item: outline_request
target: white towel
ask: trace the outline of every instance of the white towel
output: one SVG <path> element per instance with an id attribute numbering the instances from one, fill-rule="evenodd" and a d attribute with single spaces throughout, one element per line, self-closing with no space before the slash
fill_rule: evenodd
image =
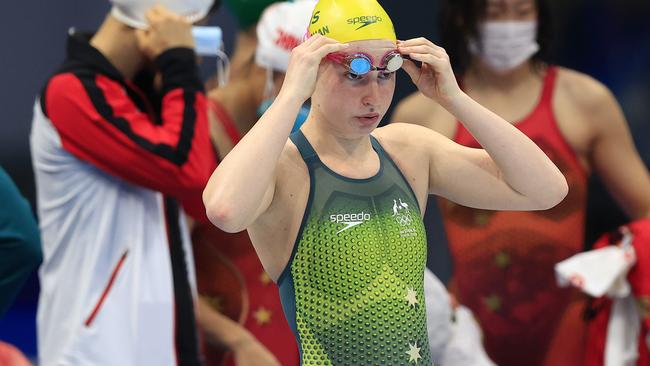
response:
<path id="1" fill-rule="evenodd" d="M 632 241 L 633 237 L 629 231 L 623 231 L 624 235 L 619 245 L 606 247 L 578 254 L 559 263 L 555 267 L 558 285 L 564 287 L 571 285 L 594 297 L 607 296 L 614 300 L 608 324 L 605 351 L 605 366 L 635 366 L 638 356 L 638 339 L 640 330 L 641 318 L 627 278 L 628 273 L 636 262 L 636 256 Z"/>

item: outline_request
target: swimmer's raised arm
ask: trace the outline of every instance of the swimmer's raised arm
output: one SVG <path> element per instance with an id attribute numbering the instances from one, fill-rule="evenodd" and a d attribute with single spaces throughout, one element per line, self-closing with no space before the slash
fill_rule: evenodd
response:
<path id="1" fill-rule="evenodd" d="M 311 96 L 314 89 L 321 59 L 328 54 L 342 50 L 348 46 L 319 35 L 315 35 L 293 50 L 289 65 L 281 91 L 272 105 L 254 126 L 226 157 L 213 173 L 203 193 L 203 198 L 208 217 L 213 224 L 227 232 L 236 232 L 244 230 L 264 212 L 272 202 L 275 189 L 276 168 L 301 105 Z"/>
<path id="2" fill-rule="evenodd" d="M 430 166 L 430 192 L 441 195 L 466 206 L 488 209 L 515 210 L 535 210 L 551 208 L 561 202 L 568 192 L 568 187 L 564 176 L 539 147 L 515 127 L 472 99 L 459 88 L 446 53 L 444 49 L 423 38 L 419 38 L 397 43 L 399 51 L 414 60 L 423 62 L 420 69 L 412 62 L 406 59 L 403 67 L 421 92 L 438 103 L 457 118 L 478 141 L 485 150 L 463 147 L 422 128 L 422 138 L 426 138 L 435 150 Z"/>

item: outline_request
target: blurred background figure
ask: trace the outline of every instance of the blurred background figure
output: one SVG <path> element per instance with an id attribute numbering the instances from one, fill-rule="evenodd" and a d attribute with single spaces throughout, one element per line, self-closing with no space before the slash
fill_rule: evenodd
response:
<path id="1" fill-rule="evenodd" d="M 471 97 L 511 122 L 538 144 L 563 172 L 569 184 L 569 195 L 561 204 L 551 210 L 536 212 L 500 212 L 472 209 L 441 200 L 440 204 L 453 263 L 452 292 L 475 313 L 485 333 L 485 343 L 489 356 L 500 366 L 519 365 L 525 359 L 527 365 L 577 365 L 583 362 L 585 325 L 582 315 L 586 303 L 576 290 L 557 288 L 554 272 L 554 264 L 583 250 L 585 246 L 585 222 L 589 175 L 596 172 L 631 220 L 650 216 L 650 181 L 647 169 L 636 150 L 624 116 L 613 95 L 603 84 L 584 74 L 547 63 L 550 37 L 550 11 L 545 0 L 444 1 L 442 11 L 442 46 L 446 48 L 459 73 L 462 87 Z M 463 145 L 480 147 L 471 135 L 445 110 L 418 93 L 402 101 L 394 116 L 394 121 L 418 123 L 433 129 Z"/>
<path id="2" fill-rule="evenodd" d="M 215 165 L 208 129 L 206 99 L 199 75 L 191 24 L 206 18 L 213 5 L 213 0 L 182 1 L 113 0 L 111 12 L 94 35 L 69 32 L 66 62 L 47 81 L 34 107 L 31 140 L 44 259 L 39 271 L 41 285 L 38 318 L 39 365 L 200 365 L 193 295 L 195 291 L 194 265 L 184 211 L 198 221 L 206 219 L 200 193 Z"/>
<path id="3" fill-rule="evenodd" d="M 427 333 L 433 361 L 435 365 L 454 366 L 491 366 L 495 365 L 488 357 L 483 346 L 483 335 L 479 325 L 470 310 L 463 306 L 456 304 L 454 299 L 450 297 L 444 285 L 429 269 L 425 269 L 424 276 L 424 293 L 427 317 Z"/>
<path id="4" fill-rule="evenodd" d="M 277 287 L 264 270 L 246 232 L 231 234 L 222 231 L 210 224 L 204 225 L 198 224 L 193 231 L 194 250 L 202 312 L 199 319 L 206 336 L 205 354 L 209 365 L 277 365 L 290 366 L 299 364 L 298 348 L 283 313 Z M 218 88 L 216 83 L 208 83 L 214 87 L 208 91 L 209 115 L 212 139 L 219 162 L 250 129 L 273 100 L 282 85 L 292 49 L 300 43 L 307 29 L 316 1 L 277 2 L 264 9 L 259 5 L 273 1 L 232 1 L 226 3 L 235 10 L 240 24 L 248 27 L 241 30 L 233 53 L 230 78 L 224 86 Z M 304 119 L 309 111 L 305 108 Z M 298 127 L 303 119 L 296 121 Z"/>
<path id="5" fill-rule="evenodd" d="M 0 319 L 4 316 L 29 276 L 38 266 L 41 262 L 42 256 L 38 227 L 28 202 L 22 196 L 20 192 L 6 172 L 0 167 L 0 208 Z"/>
<path id="6" fill-rule="evenodd" d="M 647 340 L 650 329 L 650 236 L 650 218 L 645 218 L 620 226 L 617 230 L 603 234 L 593 245 L 594 249 L 574 255 L 555 266 L 559 286 L 573 286 L 591 297 L 589 307 L 585 312 L 585 318 L 589 321 L 588 325 L 585 366 L 618 365 L 630 365 L 644 366 L 650 364 L 650 345 Z"/>
<path id="7" fill-rule="evenodd" d="M 42 254 L 39 230 L 29 203 L 22 195 L 6 172 L 0 167 L 0 213 L 0 320 L 5 314 L 31 274 L 40 264 L 42 260 Z M 27 366 L 31 364 L 20 350 L 13 345 L 0 341 L 0 366 Z"/>
<path id="8" fill-rule="evenodd" d="M 0 366 L 30 366 L 32 365 L 29 361 L 19 349 L 9 344 L 0 341 Z"/>

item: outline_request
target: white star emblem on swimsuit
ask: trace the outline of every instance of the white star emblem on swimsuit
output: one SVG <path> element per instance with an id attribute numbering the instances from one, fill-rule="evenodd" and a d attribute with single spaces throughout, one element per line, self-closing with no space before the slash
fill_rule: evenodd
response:
<path id="1" fill-rule="evenodd" d="M 420 349 L 422 348 L 417 347 L 417 343 L 416 341 L 414 345 L 411 345 L 409 342 L 409 346 L 410 350 L 405 354 L 409 355 L 409 363 L 413 362 L 417 364 L 418 360 L 422 358 L 420 355 Z"/>
<path id="2" fill-rule="evenodd" d="M 409 306 L 411 306 L 415 307 L 419 302 L 417 299 L 417 293 L 411 288 L 407 288 L 407 294 L 405 297 L 405 298 L 407 301 Z"/>

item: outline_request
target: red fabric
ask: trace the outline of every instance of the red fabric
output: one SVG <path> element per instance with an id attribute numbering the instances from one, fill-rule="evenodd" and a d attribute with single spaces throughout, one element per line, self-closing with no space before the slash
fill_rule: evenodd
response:
<path id="1" fill-rule="evenodd" d="M 633 293 L 644 307 L 646 311 L 650 310 L 650 219 L 638 220 L 627 225 L 633 236 L 633 244 L 636 255 L 636 263 L 628 275 L 628 279 L 631 285 Z M 645 329 L 650 328 L 650 313 L 645 313 L 643 319 Z"/>
<path id="2" fill-rule="evenodd" d="M 192 234 L 199 295 L 206 297 L 218 311 L 241 324 L 276 357 L 283 366 L 300 365 L 299 351 L 293 334 L 286 321 L 280 300 L 278 287 L 267 277 L 262 280 L 265 273 L 246 231 L 230 235 L 209 224 L 196 226 Z M 209 100 L 210 109 L 216 114 L 217 121 L 223 125 L 233 145 L 241 140 L 241 135 L 227 111 L 217 101 Z M 202 350 L 206 358 L 206 366 L 236 366 L 231 353 L 211 347 L 203 340 Z M 271 312 L 271 319 L 269 324 L 259 324 L 254 314 L 262 308 Z"/>
<path id="3" fill-rule="evenodd" d="M 75 156 L 96 166 L 108 173 L 133 183 L 180 199 L 186 211 L 199 221 L 208 222 L 200 195 L 217 163 L 209 139 L 206 110 L 206 97 L 197 91 L 193 108 L 197 117 L 193 123 L 193 137 L 190 141 L 179 142 L 185 137 L 181 132 L 185 106 L 182 89 L 171 90 L 162 98 L 162 124 L 158 125 L 153 122 L 152 116 L 140 111 L 119 83 L 102 75 L 95 76 L 94 83 L 100 90 L 116 118 L 126 120 L 131 131 L 141 140 L 153 145 L 162 144 L 172 147 L 189 144 L 189 153 L 186 161 L 180 166 L 144 147 L 107 120 L 95 107 L 79 78 L 69 72 L 55 76 L 49 83 L 46 92 L 46 108 L 49 117 L 61 137 L 63 147 Z"/>
<path id="4" fill-rule="evenodd" d="M 599 299 L 592 300 L 591 308 L 594 313 L 594 318 L 589 321 L 584 363 L 585 366 L 604 366 L 605 343 L 607 335 L 607 328 L 612 306 L 612 301 L 607 298 L 601 298 Z"/>
<path id="5" fill-rule="evenodd" d="M 585 349 L 584 366 L 604 366 L 605 346 L 607 335 L 607 329 L 613 303 L 609 298 L 601 298 L 595 300 L 599 307 L 599 310 L 594 318 L 589 322 L 588 329 L 587 340 Z M 647 326 L 642 326 L 638 344 L 638 353 L 639 357 L 635 366 L 646 366 L 650 365 L 650 355 L 647 347 L 645 341 L 649 331 Z"/>
<path id="6" fill-rule="evenodd" d="M 96 304 L 93 308 L 93 310 L 84 323 L 85 326 L 88 327 L 92 324 L 95 318 L 99 312 L 108 295 L 121 268 L 128 254 L 127 250 L 121 257 L 117 264 L 111 273 L 109 280 Z"/>
<path id="7" fill-rule="evenodd" d="M 12 345 L 0 341 L 0 366 L 31 366 L 31 364 L 23 354 L 22 352 Z"/>
<path id="8" fill-rule="evenodd" d="M 283 366 L 300 366 L 300 357 L 295 338 L 285 318 L 277 285 L 268 278 L 249 238 L 247 232 L 232 234 L 224 232 L 210 224 L 199 225 L 193 230 L 192 237 L 199 295 L 206 297 L 218 311 L 241 324 L 276 357 Z M 233 145 L 237 144 L 242 137 L 230 115 L 217 101 L 209 99 L 208 104 L 211 111 L 215 113 L 217 121 L 222 124 Z M 205 366 L 236 366 L 232 354 L 224 350 L 210 347 L 203 338 L 202 350 L 206 358 Z M 262 308 L 270 312 L 270 323 L 260 324 L 254 315 Z"/>
<path id="9" fill-rule="evenodd" d="M 217 119 L 222 125 L 230 138 L 233 145 L 237 144 L 241 139 L 242 137 L 234 122 L 232 118 L 221 104 L 217 100 L 208 98 L 208 104 L 212 112 L 216 115 Z"/>
<path id="10" fill-rule="evenodd" d="M 650 328 L 650 317 L 648 311 L 650 304 L 650 219 L 641 219 L 626 225 L 633 237 L 632 243 L 636 252 L 637 262 L 627 275 L 634 295 L 640 305 L 643 321 L 639 338 L 638 347 L 639 358 L 636 364 L 638 366 L 645 366 L 650 365 L 650 353 L 646 345 L 645 340 Z M 594 318 L 589 322 L 587 344 L 585 351 L 585 366 L 602 366 L 604 362 L 608 323 L 613 303 L 610 299 L 604 297 L 593 300 L 591 308 Z M 620 229 L 619 231 L 602 235 L 594 245 L 595 249 L 618 244 L 623 236 Z"/>
<path id="11" fill-rule="evenodd" d="M 604 366 L 605 344 L 607 336 L 607 329 L 613 302 L 606 297 L 596 299 L 592 299 L 587 314 L 591 314 L 588 324 L 587 340 L 585 350 L 585 357 L 584 366 Z M 599 249 L 609 245 L 616 244 L 621 235 L 613 233 L 605 233 L 593 245 L 593 249 Z"/>
<path id="12" fill-rule="evenodd" d="M 485 345 L 490 358 L 500 366 L 520 365 L 524 359 L 527 366 L 545 365 L 562 366 L 574 366 L 581 363 L 582 353 L 581 346 L 585 324 L 574 316 L 576 307 L 581 306 L 579 292 L 573 289 L 560 289 L 556 284 L 554 273 L 555 264 L 581 251 L 583 247 L 586 203 L 587 177 L 575 154 L 560 132 L 553 112 L 552 101 L 557 70 L 551 66 L 544 77 L 541 97 L 535 109 L 515 126 L 533 140 L 554 162 L 566 177 L 569 185 L 569 193 L 563 202 L 551 210 L 530 212 L 488 211 L 464 207 L 445 200 L 440 201 L 447 236 L 454 263 L 454 276 L 451 288 L 461 303 L 468 306 L 478 319 L 485 334 Z M 465 146 L 480 147 L 478 143 L 459 122 L 455 141 Z M 567 341 L 576 343 L 568 346 Z"/>
<path id="13" fill-rule="evenodd" d="M 246 232 L 231 234 L 222 231 L 211 225 L 200 225 L 193 232 L 194 251 L 197 274 L 197 282 L 199 293 L 209 299 L 219 311 L 241 324 L 257 338 L 280 362 L 284 366 L 300 365 L 298 348 L 293 334 L 285 318 L 280 300 L 278 287 L 269 279 L 264 277 L 264 270 Z M 231 355 L 217 349 L 212 348 L 204 344 L 204 350 L 207 360 L 206 366 L 235 365 Z M 270 322 L 261 325 L 254 315 L 262 309 L 270 311 Z"/>

